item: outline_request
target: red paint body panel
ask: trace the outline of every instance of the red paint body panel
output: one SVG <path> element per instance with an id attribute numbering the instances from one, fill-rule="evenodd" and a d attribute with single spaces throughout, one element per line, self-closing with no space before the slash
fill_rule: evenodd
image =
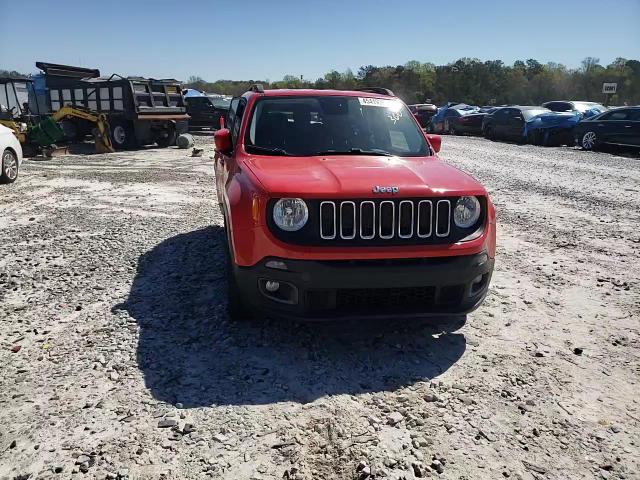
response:
<path id="1" fill-rule="evenodd" d="M 252 155 L 246 152 L 242 145 L 249 117 L 256 99 L 263 96 L 285 96 L 330 95 L 383 98 L 390 97 L 363 92 L 319 90 L 268 90 L 263 93 L 248 92 L 243 96 L 247 101 L 235 151 L 231 156 L 217 151 L 215 156 L 218 199 L 224 209 L 235 262 L 241 266 L 252 266 L 266 257 L 323 260 L 407 258 L 469 255 L 486 251 L 492 259 L 495 255 L 496 231 L 495 210 L 483 186 L 469 175 L 439 160 L 437 156 L 419 157 L 343 156 L 292 157 Z M 483 234 L 474 240 L 447 245 L 392 246 L 374 247 L 322 247 L 285 244 L 274 237 L 266 225 L 266 206 L 270 198 L 290 197 L 335 199 L 400 197 L 432 197 L 470 195 L 487 197 L 488 213 Z M 373 185 L 397 185 L 400 190 L 399 194 L 371 194 Z"/>

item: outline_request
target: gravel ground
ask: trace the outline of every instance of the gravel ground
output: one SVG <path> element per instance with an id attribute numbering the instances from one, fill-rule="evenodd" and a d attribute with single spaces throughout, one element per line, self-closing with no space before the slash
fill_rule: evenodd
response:
<path id="1" fill-rule="evenodd" d="M 206 155 L 193 159 L 180 149 L 155 149 L 115 154 L 59 157 L 46 161 L 26 161 L 18 183 L 0 188 L 0 304 L 0 479 L 69 478 L 364 479 L 368 478 L 529 479 L 640 478 L 640 330 L 640 163 L 638 159 L 569 149 L 511 145 L 464 137 L 445 137 L 441 157 L 478 177 L 489 188 L 498 209 L 498 254 L 492 287 L 486 302 L 458 329 L 426 321 L 353 324 L 230 323 L 225 314 L 224 235 L 215 201 L 211 136 L 197 138 Z"/>

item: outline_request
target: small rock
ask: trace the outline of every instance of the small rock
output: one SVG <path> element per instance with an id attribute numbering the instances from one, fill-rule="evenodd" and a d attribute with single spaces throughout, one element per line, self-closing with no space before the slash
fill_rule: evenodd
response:
<path id="1" fill-rule="evenodd" d="M 168 419 L 167 418 L 160 420 L 158 423 L 158 428 L 169 428 L 173 427 L 177 425 L 177 420 L 173 419 Z"/>
<path id="2" fill-rule="evenodd" d="M 218 442 L 223 443 L 227 441 L 228 439 L 226 436 L 220 433 L 215 435 L 212 438 Z"/>
<path id="3" fill-rule="evenodd" d="M 184 427 L 183 427 L 181 432 L 183 435 L 187 435 L 196 431 L 196 429 L 194 425 L 190 423 L 185 423 Z"/>
<path id="4" fill-rule="evenodd" d="M 582 355 L 583 351 L 583 348 L 577 347 L 575 349 L 574 347 L 573 353 L 576 355 Z"/>
<path id="5" fill-rule="evenodd" d="M 462 394 L 458 396 L 458 399 L 463 403 L 468 406 L 473 404 L 476 402 L 475 401 L 471 396 L 463 394 Z"/>
<path id="6" fill-rule="evenodd" d="M 112 371 L 109 376 L 109 377 L 112 381 L 116 381 L 120 378 L 117 372 L 113 371 Z"/>
<path id="7" fill-rule="evenodd" d="M 371 425 L 376 425 L 382 423 L 382 421 L 378 418 L 374 416 L 370 416 L 369 415 L 368 420 Z"/>
<path id="8" fill-rule="evenodd" d="M 420 464 L 415 462 L 411 464 L 412 469 L 415 477 L 420 478 L 426 477 L 428 473 L 425 468 Z"/>
<path id="9" fill-rule="evenodd" d="M 401 413 L 397 411 L 390 414 L 387 419 L 387 423 L 392 426 L 397 424 L 401 422 L 404 418 L 402 414 Z"/>
<path id="10" fill-rule="evenodd" d="M 430 403 L 432 402 L 436 402 L 440 399 L 434 394 L 427 394 L 423 397 L 425 401 Z"/>
<path id="11" fill-rule="evenodd" d="M 444 466 L 438 459 L 432 461 L 431 468 L 435 470 L 440 474 L 442 474 L 444 471 Z"/>
<path id="12" fill-rule="evenodd" d="M 17 345 L 13 345 L 10 350 L 14 353 L 18 353 L 21 349 L 21 345 L 15 344 Z"/>

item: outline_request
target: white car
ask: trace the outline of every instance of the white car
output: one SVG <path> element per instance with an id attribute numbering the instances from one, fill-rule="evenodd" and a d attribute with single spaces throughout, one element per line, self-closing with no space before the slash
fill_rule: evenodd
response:
<path id="1" fill-rule="evenodd" d="M 21 146 L 17 138 L 14 134 L 12 130 L 0 124 L 0 152 L 1 158 L 0 183 L 12 183 L 17 179 L 19 170 L 22 163 L 23 155 Z"/>

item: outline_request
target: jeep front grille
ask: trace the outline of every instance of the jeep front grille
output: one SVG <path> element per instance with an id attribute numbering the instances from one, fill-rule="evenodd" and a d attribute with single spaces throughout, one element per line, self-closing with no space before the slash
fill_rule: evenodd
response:
<path id="1" fill-rule="evenodd" d="M 467 229 L 458 228 L 453 221 L 453 209 L 458 197 L 448 196 L 446 197 L 419 198 L 370 198 L 337 200 L 323 199 L 312 199 L 306 200 L 308 208 L 308 222 L 301 230 L 293 232 L 283 231 L 274 224 L 273 217 L 273 208 L 277 199 L 271 199 L 267 207 L 267 223 L 272 234 L 280 241 L 291 244 L 315 246 L 378 246 L 448 244 L 457 242 L 468 236 L 486 223 L 486 198 L 479 197 L 481 205 L 481 215 L 477 225 Z"/>
<path id="2" fill-rule="evenodd" d="M 357 238 L 361 240 L 391 240 L 395 238 L 400 240 L 416 238 L 425 239 L 432 237 L 443 238 L 449 236 L 451 229 L 451 200 L 385 200 L 378 202 L 366 200 L 358 202 L 350 201 L 321 201 L 319 207 L 319 237 L 324 240 L 353 240 Z"/>

